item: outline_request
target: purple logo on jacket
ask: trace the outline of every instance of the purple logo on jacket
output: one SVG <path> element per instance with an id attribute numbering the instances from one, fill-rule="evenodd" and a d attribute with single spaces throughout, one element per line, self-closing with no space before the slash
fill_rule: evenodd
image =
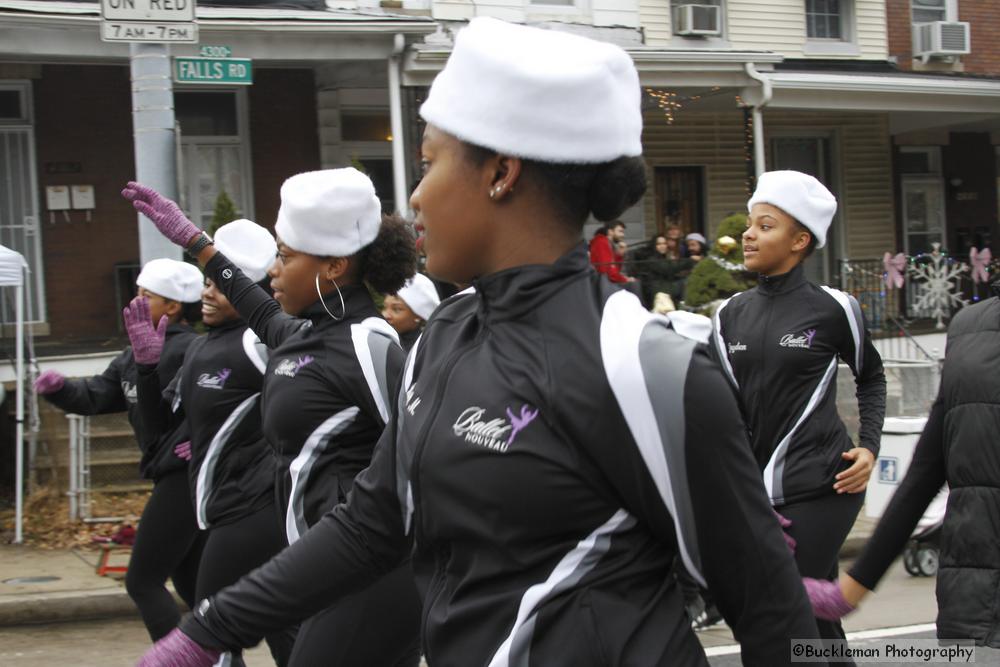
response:
<path id="1" fill-rule="evenodd" d="M 800 334 L 791 333 L 783 335 L 778 344 L 783 347 L 790 348 L 810 349 L 814 338 L 817 332 L 817 329 L 809 329 Z"/>
<path id="2" fill-rule="evenodd" d="M 224 388 L 225 383 L 232 373 L 231 369 L 223 368 L 217 374 L 204 373 L 200 375 L 196 383 L 200 387 L 208 389 L 220 390 Z"/>
<path id="3" fill-rule="evenodd" d="M 463 437 L 467 442 L 481 446 L 494 451 L 505 453 L 512 444 L 519 433 L 523 430 L 537 417 L 539 410 L 528 405 L 522 405 L 519 415 L 515 415 L 511 408 L 506 408 L 507 420 L 500 418 L 485 419 L 486 410 L 477 406 L 470 407 L 463 411 L 453 425 L 453 431 L 456 436 Z"/>
<path id="4" fill-rule="evenodd" d="M 282 360 L 277 366 L 274 371 L 274 375 L 280 375 L 293 378 L 298 374 L 300 370 L 315 360 L 311 355 L 306 355 L 295 360 L 291 359 Z"/>

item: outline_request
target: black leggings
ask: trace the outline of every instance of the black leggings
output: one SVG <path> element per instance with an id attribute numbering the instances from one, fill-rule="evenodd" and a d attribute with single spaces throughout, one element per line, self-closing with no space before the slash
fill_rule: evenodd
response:
<path id="1" fill-rule="evenodd" d="M 787 532 L 796 540 L 795 560 L 801 576 L 834 581 L 838 576 L 839 551 L 854 524 L 857 515 L 864 501 L 865 493 L 852 494 L 833 494 L 774 508 L 793 523 Z M 845 636 L 841 623 L 816 619 L 820 638 L 844 640 Z M 844 659 L 843 663 L 854 664 L 850 659 Z"/>
<path id="2" fill-rule="evenodd" d="M 286 544 L 273 503 L 234 522 L 210 527 L 198 570 L 197 585 L 197 600 L 202 600 L 239 580 L 243 575 L 264 564 L 283 549 Z M 271 651 L 272 656 L 279 667 L 287 665 L 295 639 L 295 628 L 270 634 L 265 638 Z M 232 654 L 230 664 L 234 667 L 244 664 L 240 654 Z"/>
<path id="3" fill-rule="evenodd" d="M 420 644 L 419 637 L 421 606 L 410 564 L 406 563 L 359 593 L 343 598 L 331 607 L 308 619 L 301 626 L 290 661 L 290 667 L 314 667 L 321 664 L 330 667 L 416 667 L 420 659 Z"/>
<path id="4" fill-rule="evenodd" d="M 195 602 L 197 570 L 205 537 L 203 532 L 198 529 L 189 488 L 187 471 L 182 469 L 168 474 L 155 482 L 152 493 L 143 511 L 136 535 L 125 579 L 127 592 L 138 608 L 152 640 L 156 641 L 170 632 L 179 623 L 180 613 L 175 601 L 164 585 L 170 577 L 179 596 L 192 608 Z"/>

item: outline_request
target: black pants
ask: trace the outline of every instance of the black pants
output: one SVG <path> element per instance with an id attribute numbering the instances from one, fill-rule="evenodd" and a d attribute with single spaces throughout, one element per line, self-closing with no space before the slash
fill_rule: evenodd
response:
<path id="1" fill-rule="evenodd" d="M 198 570 L 197 585 L 197 600 L 201 600 L 238 581 L 243 575 L 264 564 L 283 549 L 286 543 L 279 529 L 279 523 L 274 505 L 269 504 L 263 508 L 236 521 L 219 526 L 210 527 Z M 276 664 L 280 667 L 287 665 L 295 639 L 296 627 L 265 637 Z M 244 664 L 240 654 L 232 654 L 230 663 L 224 663 L 235 667 Z"/>
<path id="2" fill-rule="evenodd" d="M 420 657 L 419 633 L 421 618 L 421 604 L 416 588 L 411 566 L 407 563 L 384 577 L 365 590 L 342 599 L 331 607 L 308 619 L 301 626 L 290 661 L 292 667 L 417 667 Z"/>
<path id="3" fill-rule="evenodd" d="M 139 523 L 125 580 L 127 592 L 136 605 L 152 640 L 156 641 L 170 632 L 179 623 L 180 615 L 177 605 L 165 586 L 167 578 L 171 578 L 180 597 L 192 608 L 195 602 L 197 571 L 205 536 L 198 528 L 189 490 L 187 471 L 182 469 L 171 473 L 156 481 Z"/>
<path id="4" fill-rule="evenodd" d="M 865 497 L 864 493 L 838 495 L 833 493 L 821 497 L 774 508 L 793 523 L 787 531 L 796 541 L 795 561 L 802 576 L 820 579 L 835 580 L 838 576 L 839 552 L 854 523 Z M 845 640 L 845 636 L 841 623 L 816 619 L 821 639 Z M 849 659 L 844 659 L 845 664 L 855 664 Z"/>

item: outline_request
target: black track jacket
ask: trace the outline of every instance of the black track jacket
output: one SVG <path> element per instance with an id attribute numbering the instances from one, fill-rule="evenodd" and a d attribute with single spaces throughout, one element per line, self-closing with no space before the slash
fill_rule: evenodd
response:
<path id="1" fill-rule="evenodd" d="M 851 296 L 835 289 L 806 282 L 801 264 L 787 274 L 760 278 L 757 287 L 733 296 L 717 308 L 714 321 L 713 350 L 741 398 L 753 450 L 772 504 L 777 506 L 834 493 L 835 475 L 851 465 L 840 456 L 854 446 L 836 410 L 836 380 L 839 358 L 845 361 L 856 377 L 860 419 L 859 445 L 878 455 L 885 412 L 886 385 L 881 359 L 871 340 L 858 302 Z"/>
<path id="2" fill-rule="evenodd" d="M 377 447 L 370 467 L 359 475 L 350 497 L 270 563 L 201 604 L 181 629 L 205 646 L 252 646 L 268 628 L 285 627 L 393 569 L 411 550 L 424 605 L 423 649 L 431 667 L 644 665 L 707 666 L 671 571 L 676 558 L 711 591 L 742 644 L 744 664 L 765 667 L 790 664 L 789 638 L 817 636 L 811 609 L 760 482 L 733 392 L 701 343 L 691 338 L 691 322 L 650 315 L 633 295 L 613 287 L 590 268 L 585 247 L 579 246 L 553 264 L 513 268 L 476 281 L 475 289 L 443 302 L 409 356 L 390 422 Z"/>
<path id="3" fill-rule="evenodd" d="M 289 544 L 297 540 L 332 507 L 345 500 L 357 474 L 369 464 L 374 447 L 389 418 L 390 388 L 397 382 L 404 360 L 397 334 L 379 314 L 367 289 L 361 286 L 342 287 L 344 306 L 335 293 L 327 298 L 327 309 L 344 319 L 334 320 L 318 301 L 299 318 L 284 313 L 276 301 L 218 252 L 207 264 L 204 272 L 225 294 L 255 334 L 270 350 L 261 393 L 262 428 L 265 438 L 277 456 L 276 496 Z"/>
<path id="4" fill-rule="evenodd" d="M 138 371 L 130 345 L 114 358 L 103 373 L 89 378 L 67 379 L 59 391 L 44 396 L 45 399 L 66 412 L 84 415 L 106 414 L 127 411 L 129 422 L 132 427 L 143 455 L 140 464 L 140 471 L 143 477 L 155 480 L 171 472 L 184 469 L 188 462 L 175 456 L 173 450 L 175 445 L 191 438 L 185 425 L 163 432 L 153 439 L 145 438 L 137 398 Z M 198 337 L 195 331 L 186 324 L 172 324 L 168 326 L 159 366 L 162 372 L 156 375 L 155 380 L 163 390 L 171 382 L 182 362 L 187 346 Z"/>
<path id="5" fill-rule="evenodd" d="M 208 331 L 189 346 L 175 380 L 161 394 L 157 366 L 139 365 L 138 401 L 142 410 L 144 427 L 150 429 L 154 437 L 186 420 L 190 435 L 192 457 L 188 465 L 190 485 L 199 528 L 204 529 L 236 521 L 273 502 L 274 457 L 261 432 L 260 395 L 268 352 L 241 320 Z"/>

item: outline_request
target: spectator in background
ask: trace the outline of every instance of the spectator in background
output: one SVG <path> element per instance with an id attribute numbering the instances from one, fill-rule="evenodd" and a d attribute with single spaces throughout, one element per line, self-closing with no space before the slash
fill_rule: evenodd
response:
<path id="1" fill-rule="evenodd" d="M 606 275 L 612 283 L 627 283 L 636 281 L 621 272 L 622 259 L 617 257 L 614 249 L 618 242 L 624 241 L 625 233 L 625 223 L 619 220 L 615 220 L 598 230 L 592 238 L 590 244 L 590 262 L 598 272 Z"/>
<path id="2" fill-rule="evenodd" d="M 685 238 L 685 243 L 687 252 L 687 256 L 696 262 L 701 260 L 707 254 L 708 246 L 706 238 L 700 233 L 695 232 L 688 234 Z"/>
<path id="3" fill-rule="evenodd" d="M 675 260 L 680 259 L 685 256 L 683 248 L 681 246 L 681 242 L 683 235 L 681 228 L 677 225 L 669 225 L 664 232 L 663 237 L 666 241 L 666 250 L 657 252 L 669 259 Z"/>
<path id="4" fill-rule="evenodd" d="M 669 296 L 673 305 L 680 303 L 684 292 L 685 282 L 694 264 L 694 259 L 680 257 L 678 241 L 668 236 L 670 229 L 666 234 L 654 236 L 648 244 L 651 249 L 642 265 L 643 297 L 648 306 L 654 303 L 658 292 Z M 679 235 L 680 229 L 674 226 L 673 230 Z"/>

